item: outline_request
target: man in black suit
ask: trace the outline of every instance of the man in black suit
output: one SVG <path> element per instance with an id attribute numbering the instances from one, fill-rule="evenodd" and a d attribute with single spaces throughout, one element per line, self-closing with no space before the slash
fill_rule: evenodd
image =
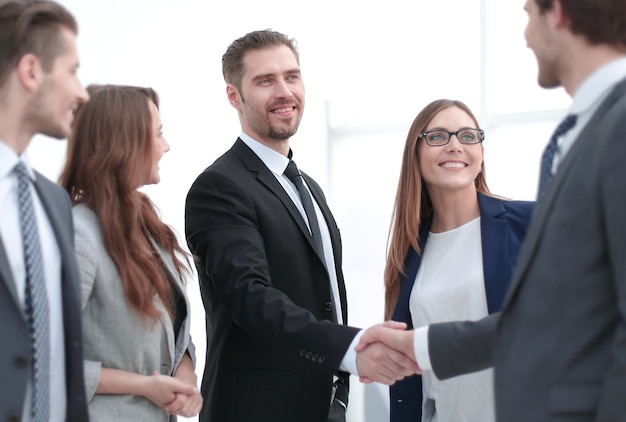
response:
<path id="1" fill-rule="evenodd" d="M 378 343 L 357 356 L 351 347 L 360 329 L 347 326 L 347 300 L 341 265 L 341 241 L 338 228 L 318 184 L 304 172 L 299 176 L 291 161 L 290 137 L 297 132 L 304 106 L 304 87 L 294 40 L 270 30 L 252 32 L 233 42 L 222 58 L 229 102 L 238 112 L 243 132 L 231 149 L 218 159 L 197 178 L 189 192 L 186 204 L 186 235 L 189 247 L 196 258 L 206 315 L 208 345 L 202 390 L 205 401 L 199 420 L 217 422 L 227 421 L 316 422 L 345 420 L 349 371 L 389 384 L 415 371 L 417 365 L 403 355 Z"/>
<path id="2" fill-rule="evenodd" d="M 77 25 L 71 14 L 55 2 L 9 2 L 0 4 L 0 204 L 0 337 L 0 419 L 30 421 L 88 421 L 83 372 L 82 339 L 79 278 L 73 247 L 73 231 L 70 202 L 66 192 L 29 166 L 25 151 L 33 136 L 38 133 L 61 139 L 69 135 L 75 106 L 89 98 L 76 76 L 78 61 L 76 46 Z M 28 198 L 30 221 L 36 236 L 23 227 L 23 198 Z M 33 320 L 43 321 L 43 325 L 32 324 Z"/>
<path id="3" fill-rule="evenodd" d="M 494 365 L 497 420 L 502 421 L 626 421 L 626 217 L 626 83 L 626 2 L 622 0 L 527 0 L 528 24 L 525 33 L 527 43 L 537 57 L 540 86 L 547 88 L 562 86 L 573 99 L 568 116 L 557 129 L 544 153 L 538 202 L 522 248 L 501 315 L 475 323 L 448 323 L 433 325 L 400 338 L 373 330 L 362 337 L 364 341 L 384 340 L 408 353 L 414 349 L 422 369 L 432 369 L 438 378 L 447 378 Z"/>

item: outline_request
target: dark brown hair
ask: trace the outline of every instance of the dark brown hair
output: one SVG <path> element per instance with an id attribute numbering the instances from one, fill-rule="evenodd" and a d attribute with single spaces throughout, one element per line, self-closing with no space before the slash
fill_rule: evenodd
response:
<path id="1" fill-rule="evenodd" d="M 626 48 L 626 1 L 622 0 L 560 0 L 564 13 L 570 21 L 570 28 L 572 32 L 583 36 L 592 44 L 596 45 L 601 44 L 605 44 L 621 48 Z M 554 0 L 534 0 L 539 7 L 541 14 L 552 9 Z"/>
<path id="2" fill-rule="evenodd" d="M 74 204 L 84 203 L 96 213 L 101 224 L 106 249 L 115 263 L 122 280 L 127 299 L 132 305 L 145 314 L 155 317 L 159 315 L 152 302 L 154 294 L 158 294 L 164 304 L 172 311 L 172 285 L 165 272 L 161 259 L 151 243 L 150 238 L 171 255 L 180 276 L 187 270 L 182 258 L 187 256 L 179 245 L 172 229 L 160 220 L 155 207 L 147 195 L 137 190 L 149 175 L 152 160 L 153 126 L 149 105 L 152 101 L 158 108 L 159 102 L 156 92 L 149 88 L 113 85 L 91 85 L 87 89 L 91 97 L 90 101 L 78 107 L 68 143 L 67 159 L 59 179 L 61 186 L 65 188 Z"/>
<path id="3" fill-rule="evenodd" d="M 5 3 L 0 3 L 0 87 L 4 84 L 9 74 L 25 54 L 32 53 L 38 58 L 45 72 L 50 72 L 55 58 L 65 52 L 66 46 L 60 28 L 67 28 L 77 35 L 78 29 L 77 24 L 74 18 L 64 7 L 53 1 L 34 1 L 24 2 L 10 1 Z"/>
<path id="4" fill-rule="evenodd" d="M 232 42 L 225 53 L 222 58 L 222 69 L 225 82 L 233 85 L 241 92 L 241 81 L 245 72 L 243 61 L 245 54 L 250 51 L 257 50 L 284 45 L 290 48 L 299 64 L 299 56 L 295 39 L 290 38 L 283 34 L 269 29 L 251 32 L 240 38 Z"/>
<path id="5" fill-rule="evenodd" d="M 413 122 L 408 133 L 404 149 L 400 174 L 389 233 L 389 241 L 386 264 L 384 273 L 385 293 L 385 319 L 390 319 L 396 304 L 400 289 L 400 282 L 404 272 L 404 263 L 410 247 L 420 253 L 418 244 L 421 225 L 433 210 L 431 201 L 426 186 L 423 182 L 419 163 L 418 144 L 421 134 L 436 114 L 449 107 L 456 107 L 466 112 L 474 121 L 479 128 L 477 119 L 469 108 L 464 103 L 455 100 L 441 99 L 432 102 L 422 109 Z M 478 192 L 489 194 L 485 176 L 484 161 L 481 166 L 481 170 L 475 180 L 475 185 Z"/>

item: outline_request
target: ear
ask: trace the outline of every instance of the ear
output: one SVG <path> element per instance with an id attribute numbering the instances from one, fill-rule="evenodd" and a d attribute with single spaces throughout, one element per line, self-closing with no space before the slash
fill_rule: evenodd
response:
<path id="1" fill-rule="evenodd" d="M 569 28 L 569 19 L 564 13 L 561 2 L 560 0 L 553 0 L 552 9 L 550 12 L 553 17 L 553 21 L 555 28 Z"/>
<path id="2" fill-rule="evenodd" d="M 17 73 L 18 79 L 23 87 L 28 91 L 33 92 L 37 90 L 41 82 L 43 75 L 43 70 L 39 60 L 33 53 L 27 53 L 20 58 L 17 64 Z"/>
<path id="3" fill-rule="evenodd" d="M 241 96 L 238 89 L 233 85 L 232 84 L 228 84 L 226 88 L 227 96 L 228 99 L 231 104 L 234 108 L 239 109 L 241 106 L 242 101 Z"/>

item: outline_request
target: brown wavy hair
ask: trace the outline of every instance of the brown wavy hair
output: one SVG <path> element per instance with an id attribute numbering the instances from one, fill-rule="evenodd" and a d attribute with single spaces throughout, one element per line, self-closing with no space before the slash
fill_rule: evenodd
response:
<path id="1" fill-rule="evenodd" d="M 430 103 L 416 116 L 409 130 L 405 144 L 400 174 L 389 233 L 386 264 L 384 273 L 385 295 L 385 305 L 384 316 L 386 320 L 391 318 L 399 295 L 401 278 L 405 273 L 404 263 L 410 247 L 420 253 L 418 242 L 422 222 L 432 214 L 433 209 L 426 185 L 423 181 L 419 164 L 418 144 L 421 134 L 436 114 L 449 107 L 456 107 L 466 112 L 474 121 L 478 129 L 478 121 L 471 110 L 463 103 L 457 100 L 441 99 Z M 478 192 L 489 194 L 485 176 L 484 160 L 480 172 L 475 180 L 475 185 Z"/>
<path id="2" fill-rule="evenodd" d="M 173 315 L 173 289 L 159 255 L 152 245 L 150 238 L 172 256 L 176 268 L 181 278 L 187 271 L 186 261 L 187 255 L 179 245 L 172 229 L 160 220 L 155 206 L 148 196 L 138 190 L 149 174 L 152 162 L 152 140 L 154 135 L 149 103 L 153 102 L 158 108 L 159 100 L 155 91 L 150 88 L 114 85 L 92 85 L 87 88 L 91 99 L 77 108 L 72 132 L 68 140 L 67 159 L 58 182 L 69 194 L 73 204 L 85 204 L 96 213 L 101 223 L 105 246 L 116 266 L 122 280 L 126 297 L 130 304 L 142 313 L 157 318 L 159 313 L 153 304 L 153 298 L 156 293 Z"/>

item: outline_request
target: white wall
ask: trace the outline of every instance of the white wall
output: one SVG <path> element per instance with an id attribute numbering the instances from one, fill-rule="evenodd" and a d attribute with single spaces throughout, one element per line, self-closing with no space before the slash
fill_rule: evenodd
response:
<path id="1" fill-rule="evenodd" d="M 514 198 L 531 199 L 535 193 L 539 156 L 555 122 L 550 116 L 537 124 L 507 122 L 507 114 L 565 108 L 569 102 L 562 91 L 543 92 L 536 87 L 535 64 L 531 52 L 525 48 L 522 32 L 525 21 L 522 0 L 501 3 L 494 0 L 440 0 L 433 2 L 390 0 L 383 2 L 304 0 L 294 3 L 265 3 L 248 0 L 221 2 L 194 0 L 110 0 L 106 1 L 60 0 L 79 20 L 80 75 L 83 83 L 114 83 L 150 86 L 160 92 L 163 127 L 171 149 L 161 162 L 161 184 L 146 189 L 162 212 L 162 217 L 178 231 L 183 245 L 184 198 L 194 178 L 234 142 L 240 130 L 236 113 L 227 102 L 221 71 L 221 56 L 231 41 L 252 30 L 271 28 L 298 39 L 307 94 L 306 112 L 299 131 L 291 142 L 300 167 L 315 177 L 325 189 L 344 239 L 344 264 L 352 325 L 365 326 L 381 321 L 383 304 L 382 272 L 389 219 L 405 135 L 415 114 L 432 99 L 447 97 L 463 100 L 475 110 L 488 135 L 485 144 L 488 180 L 493 192 Z M 354 377 L 349 419 L 378 421 L 387 412 L 386 389 L 368 386 L 367 414 L 358 380 Z M 33 165 L 55 179 L 64 159 L 65 143 L 37 137 L 30 150 Z M 204 315 L 195 278 L 187 285 L 192 302 L 193 334 L 199 353 L 199 375 L 204 359 Z"/>

